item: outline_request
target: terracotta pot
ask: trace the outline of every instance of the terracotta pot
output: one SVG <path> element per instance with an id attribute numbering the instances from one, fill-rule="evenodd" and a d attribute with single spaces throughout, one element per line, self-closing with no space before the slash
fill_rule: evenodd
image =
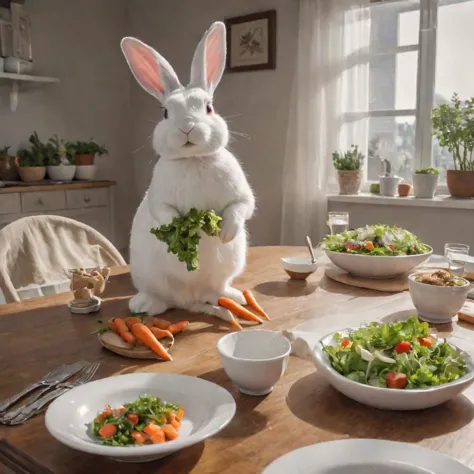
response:
<path id="1" fill-rule="evenodd" d="M 340 192 L 341 195 L 359 194 L 360 190 L 361 178 L 359 169 L 352 171 L 338 171 L 338 176 Z"/>
<path id="2" fill-rule="evenodd" d="M 19 181 L 19 176 L 18 171 L 16 163 L 16 157 L 10 156 L 4 156 L 0 158 L 0 181 Z"/>
<path id="3" fill-rule="evenodd" d="M 33 166 L 31 167 L 19 167 L 18 169 L 21 179 L 26 182 L 30 182 L 39 181 L 43 180 L 46 174 L 46 166 Z"/>
<path id="4" fill-rule="evenodd" d="M 401 183 L 399 184 L 398 185 L 398 193 L 400 197 L 407 197 L 409 194 L 411 190 L 411 185 L 407 183 Z"/>
<path id="5" fill-rule="evenodd" d="M 453 198 L 469 198 L 474 197 L 474 171 L 447 170 L 447 185 L 450 193 Z"/>
<path id="6" fill-rule="evenodd" d="M 92 154 L 77 154 L 75 155 L 76 165 L 79 166 L 89 166 L 94 164 L 94 155 Z"/>

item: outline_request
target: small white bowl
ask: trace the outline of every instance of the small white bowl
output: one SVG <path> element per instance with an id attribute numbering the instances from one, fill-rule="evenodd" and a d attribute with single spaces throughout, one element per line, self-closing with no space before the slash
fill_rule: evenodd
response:
<path id="1" fill-rule="evenodd" d="M 415 389 L 401 390 L 370 386 L 349 379 L 338 373 L 332 366 L 329 359 L 323 349 L 323 345 L 333 345 L 337 344 L 333 337 L 337 332 L 344 337 L 357 328 L 348 328 L 327 334 L 317 343 L 313 350 L 313 361 L 320 374 L 337 390 L 353 400 L 368 406 L 386 410 L 419 410 L 439 405 L 454 398 L 470 386 L 474 381 L 474 363 L 469 355 L 454 344 L 450 343 L 455 350 L 464 357 L 467 367 L 467 374 L 455 381 L 438 386 L 421 389 Z"/>
<path id="2" fill-rule="evenodd" d="M 317 261 L 313 263 L 309 257 L 281 257 L 281 263 L 283 268 L 292 279 L 304 280 L 311 274 L 315 272 L 318 267 Z"/>
<path id="3" fill-rule="evenodd" d="M 431 285 L 415 281 L 415 277 L 420 274 L 428 272 L 424 271 L 409 275 L 409 290 L 412 301 L 418 312 L 420 319 L 433 323 L 448 323 L 458 313 L 465 303 L 470 289 L 470 281 L 463 279 L 465 283 L 461 286 L 445 287 Z"/>
<path id="4" fill-rule="evenodd" d="M 218 342 L 217 347 L 224 369 L 229 377 L 237 386 L 242 393 L 254 396 L 262 396 L 271 392 L 274 386 L 286 370 L 291 347 L 290 343 L 287 338 L 276 332 L 265 330 L 246 330 L 239 332 L 235 332 L 222 337 Z"/>

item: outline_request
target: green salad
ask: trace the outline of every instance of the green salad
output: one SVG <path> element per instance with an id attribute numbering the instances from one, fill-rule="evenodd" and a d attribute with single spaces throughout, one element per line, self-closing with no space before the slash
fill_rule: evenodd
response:
<path id="1" fill-rule="evenodd" d="M 333 368 L 348 379 L 370 386 L 399 389 L 418 389 L 441 385 L 455 380 L 467 374 L 466 362 L 446 340 L 437 339 L 429 335 L 429 327 L 427 323 L 419 321 L 418 317 L 412 317 L 406 320 L 389 323 L 381 323 L 373 322 L 349 333 L 348 335 L 335 334 L 333 338 L 337 343 L 336 345 L 323 345 L 323 350 L 327 355 Z"/>
<path id="2" fill-rule="evenodd" d="M 112 409 L 108 404 L 103 411 L 97 415 L 92 424 L 93 434 L 102 441 L 105 446 L 125 446 L 136 445 L 157 444 L 176 439 L 185 412 L 180 406 L 165 402 L 156 397 L 150 395 L 146 395 L 131 403 L 127 403 L 117 409 Z"/>
<path id="3" fill-rule="evenodd" d="M 377 224 L 343 232 L 338 234 L 326 236 L 320 243 L 320 248 L 335 252 L 376 256 L 397 256 L 423 254 L 431 251 L 431 247 L 425 244 L 410 232 L 397 226 L 391 226 L 384 224 Z"/>
<path id="4" fill-rule="evenodd" d="M 151 233 L 156 236 L 158 240 L 165 242 L 168 246 L 168 253 L 173 253 L 182 262 L 186 263 L 187 271 L 196 271 L 199 269 L 198 262 L 198 248 L 201 237 L 201 231 L 210 236 L 218 236 L 220 232 L 220 221 L 223 219 L 215 214 L 214 210 L 206 211 L 202 211 L 192 208 L 187 214 L 174 218 L 170 224 L 151 229 Z"/>

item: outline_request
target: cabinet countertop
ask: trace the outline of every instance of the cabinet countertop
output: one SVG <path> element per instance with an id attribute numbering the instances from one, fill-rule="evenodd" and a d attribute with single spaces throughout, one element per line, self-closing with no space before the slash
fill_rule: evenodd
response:
<path id="1" fill-rule="evenodd" d="M 57 184 L 46 182 L 43 184 L 8 186 L 0 188 L 0 194 L 33 192 L 44 191 L 72 190 L 77 189 L 100 188 L 114 186 L 118 183 L 114 181 L 102 180 L 100 181 L 80 181 L 61 184 Z"/>

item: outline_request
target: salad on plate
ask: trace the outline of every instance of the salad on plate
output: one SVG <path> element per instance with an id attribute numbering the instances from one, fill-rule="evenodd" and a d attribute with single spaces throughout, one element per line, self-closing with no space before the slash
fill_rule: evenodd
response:
<path id="1" fill-rule="evenodd" d="M 320 243 L 320 248 L 334 252 L 374 256 L 397 256 L 416 255 L 429 253 L 432 249 L 410 232 L 397 226 L 391 226 L 384 224 L 377 224 L 346 231 L 338 234 L 326 236 Z"/>
<path id="2" fill-rule="evenodd" d="M 389 323 L 372 322 L 346 334 L 336 333 L 333 337 L 335 345 L 323 345 L 323 350 L 327 355 L 333 368 L 343 376 L 353 381 L 377 387 L 395 389 L 421 389 L 444 384 L 457 380 L 467 374 L 467 367 L 464 358 L 447 342 L 430 335 L 428 324 L 420 321 L 417 317 L 411 317 L 406 320 Z"/>

